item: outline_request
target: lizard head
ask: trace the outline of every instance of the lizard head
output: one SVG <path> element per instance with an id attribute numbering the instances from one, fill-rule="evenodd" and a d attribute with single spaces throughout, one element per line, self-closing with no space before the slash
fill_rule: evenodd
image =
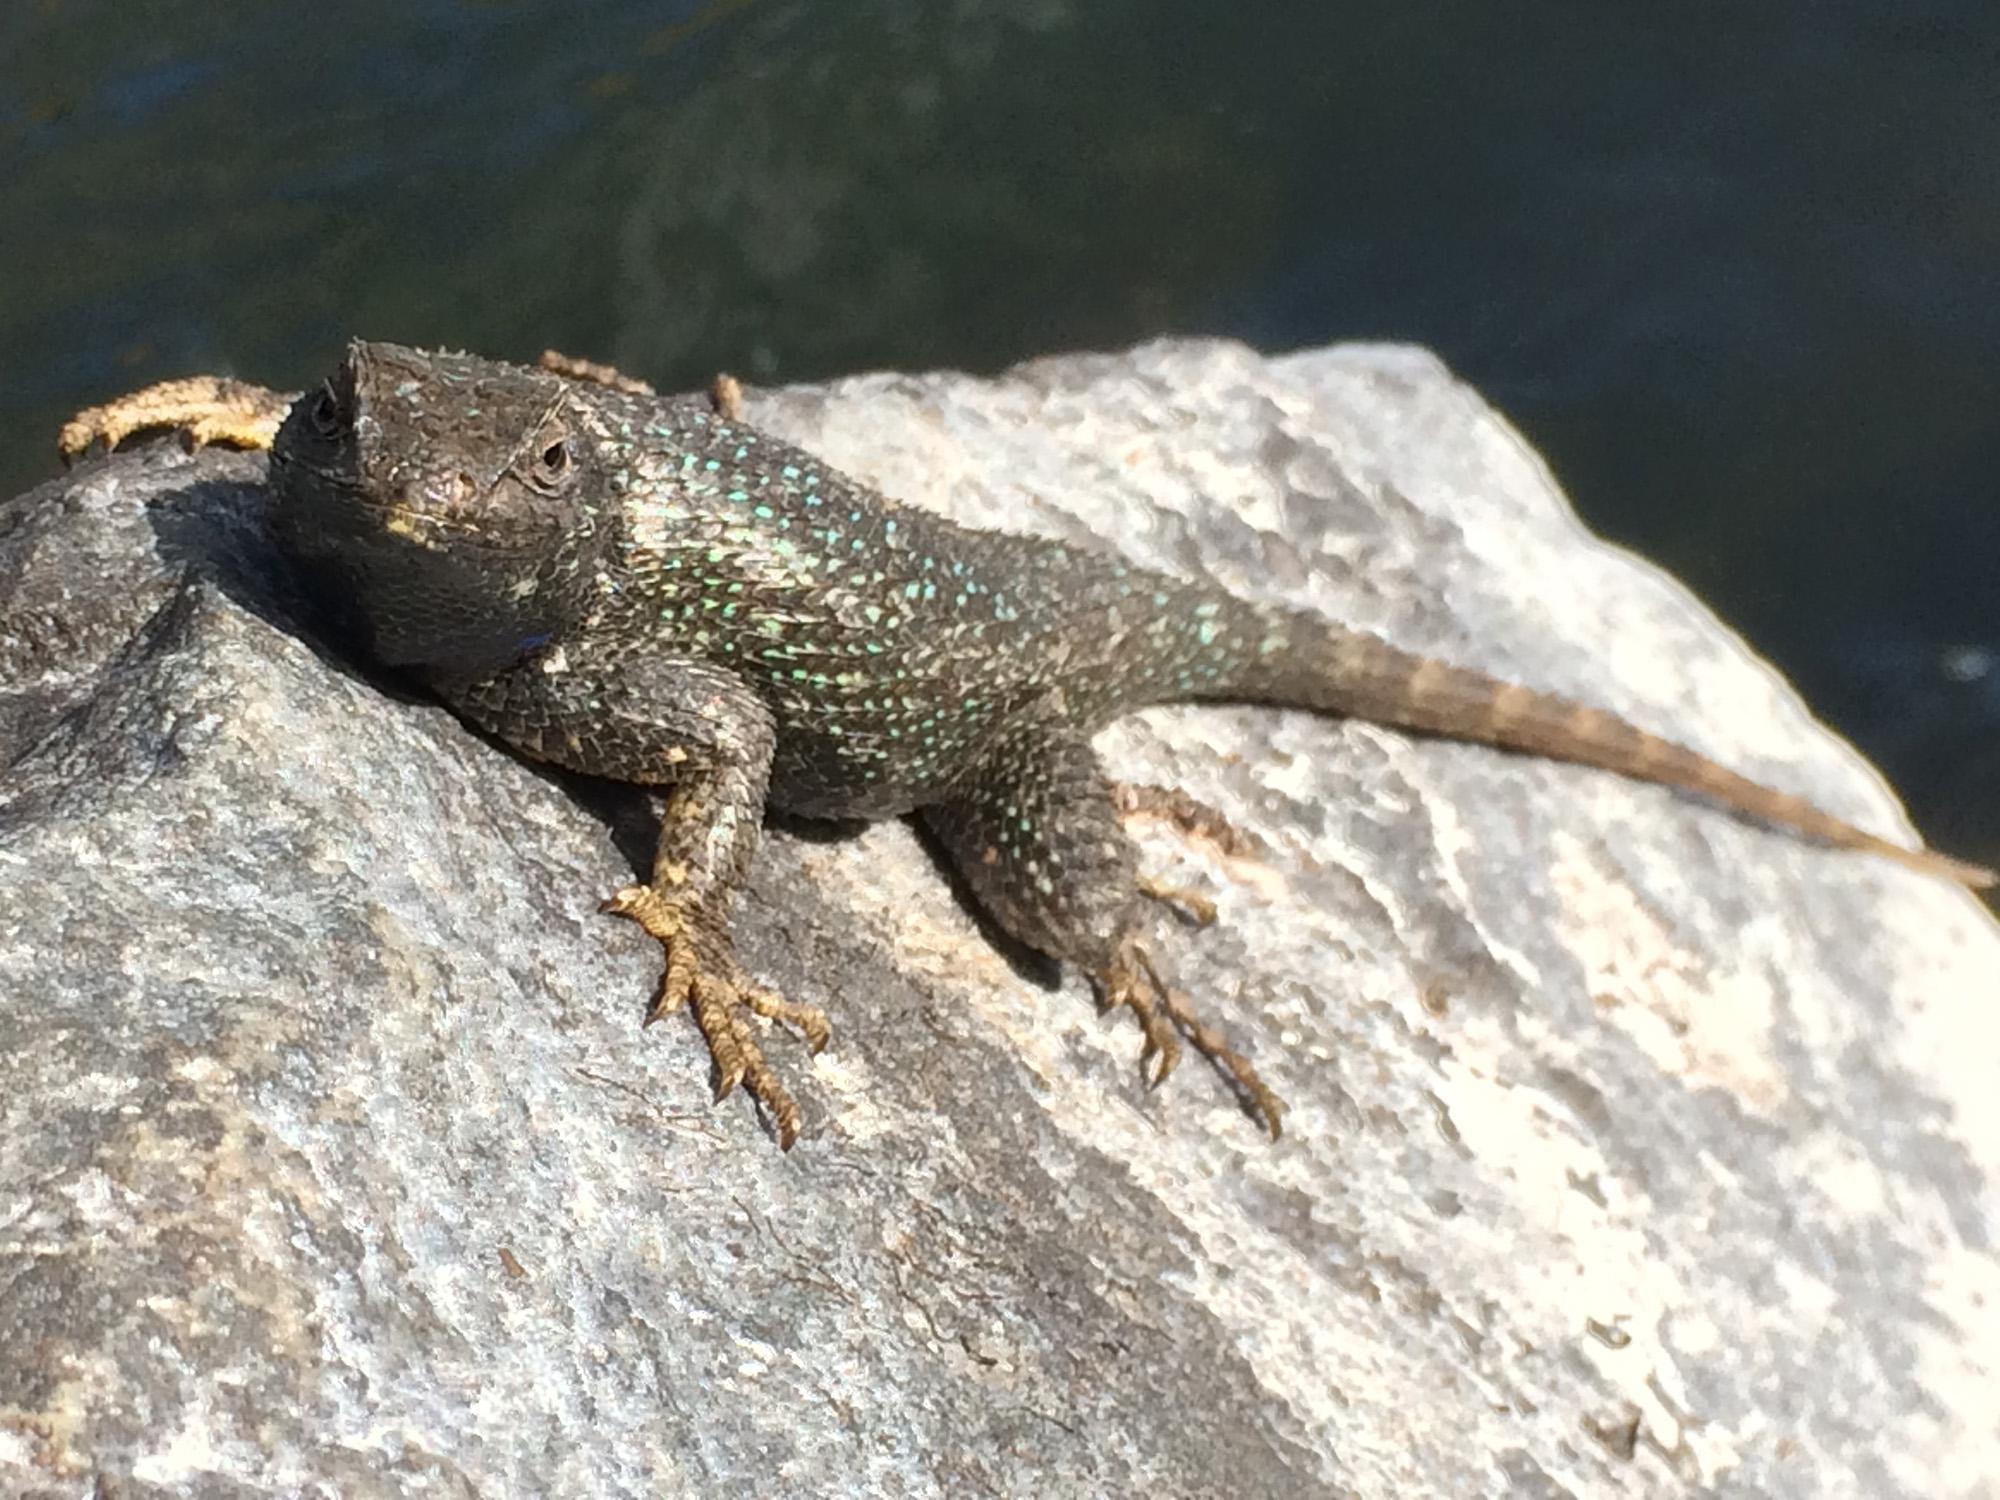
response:
<path id="1" fill-rule="evenodd" d="M 588 606 L 602 532 L 597 504 L 608 494 L 594 447 L 573 406 L 571 383 L 552 374 L 473 357 L 355 341 L 337 374 L 295 402 L 273 442 L 271 473 L 273 530 L 332 613 L 384 663 L 450 676 L 478 675 L 506 666 L 572 624 Z"/>

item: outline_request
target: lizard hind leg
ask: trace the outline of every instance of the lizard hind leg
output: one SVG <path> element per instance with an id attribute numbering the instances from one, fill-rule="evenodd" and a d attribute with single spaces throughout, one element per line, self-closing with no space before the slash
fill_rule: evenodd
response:
<path id="1" fill-rule="evenodd" d="M 1120 944 L 1109 967 L 1094 976 L 1108 1009 L 1123 1005 L 1132 1009 L 1147 1037 L 1141 1066 L 1157 1053 L 1161 1061 L 1152 1082 L 1157 1087 L 1171 1072 L 1181 1056 L 1176 1031 L 1230 1078 L 1275 1141 L 1281 1136 L 1285 1103 L 1261 1078 L 1252 1063 L 1230 1047 L 1223 1035 L 1199 1016 L 1186 993 L 1167 984 L 1140 939 L 1129 934 Z"/>
<path id="2" fill-rule="evenodd" d="M 1164 982 L 1139 938 L 1143 898 L 1179 899 L 1183 894 L 1139 879 L 1136 847 L 1125 832 L 1092 750 L 1068 725 L 1040 717 L 1017 722 L 1000 735 L 950 799 L 922 810 L 925 824 L 943 845 L 981 905 L 1014 937 L 1043 952 L 1076 964 L 1091 976 L 1107 1009 L 1130 1008 L 1146 1039 L 1141 1060 L 1156 1087 L 1178 1064 L 1183 1037 L 1234 1081 L 1248 1108 L 1275 1137 L 1284 1106 L 1247 1061 L 1196 1014 L 1187 996 Z"/>

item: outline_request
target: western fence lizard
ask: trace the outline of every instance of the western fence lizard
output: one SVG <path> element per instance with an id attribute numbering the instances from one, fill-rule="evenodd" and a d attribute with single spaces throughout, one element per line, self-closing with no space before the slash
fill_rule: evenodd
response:
<path id="1" fill-rule="evenodd" d="M 667 963 L 653 1016 L 690 1004 L 718 1068 L 718 1099 L 741 1081 L 771 1111 L 782 1146 L 796 1139 L 800 1110 L 764 1060 L 749 1013 L 793 1024 L 817 1051 L 829 1034 L 824 1012 L 757 986 L 737 963 L 729 915 L 759 841 L 764 810 L 846 820 L 915 813 L 998 924 L 1027 945 L 1087 970 L 1107 1004 L 1134 1010 L 1159 1082 L 1179 1059 L 1178 1031 L 1230 1074 L 1274 1137 L 1284 1105 L 1151 965 L 1143 940 L 1145 884 L 1090 739 L 1109 719 L 1147 704 L 1212 699 L 1295 706 L 1582 763 L 1689 790 L 1842 848 L 1865 850 L 1966 884 L 1991 884 L 1992 872 L 1877 838 L 1599 710 L 1399 650 L 1376 636 L 1054 541 L 970 529 L 895 503 L 743 422 L 729 393 L 663 399 L 599 366 L 529 367 L 358 341 L 335 376 L 273 423 L 287 396 L 252 402 L 233 383 L 210 400 L 186 381 L 81 417 L 63 434 L 66 451 L 141 425 L 206 419 L 204 433 L 271 448 L 272 531 L 333 611 L 377 659 L 425 680 L 458 713 L 537 759 L 666 791 L 653 875 L 606 901 L 663 943 Z"/>

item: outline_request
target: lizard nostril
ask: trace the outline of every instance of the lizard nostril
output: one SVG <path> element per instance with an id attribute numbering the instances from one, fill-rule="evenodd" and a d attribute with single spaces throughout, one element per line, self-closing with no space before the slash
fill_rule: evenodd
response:
<path id="1" fill-rule="evenodd" d="M 463 511 L 477 499 L 478 491 L 474 478 L 462 469 L 427 473 L 410 487 L 407 499 L 414 510 L 448 514 Z"/>

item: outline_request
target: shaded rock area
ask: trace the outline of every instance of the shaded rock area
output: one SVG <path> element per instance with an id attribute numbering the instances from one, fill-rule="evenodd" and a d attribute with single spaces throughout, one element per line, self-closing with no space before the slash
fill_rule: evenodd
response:
<path id="1" fill-rule="evenodd" d="M 1285 711 L 1152 710 L 1100 738 L 1114 775 L 1181 785 L 1263 839 L 1250 857 L 1140 825 L 1151 871 L 1214 897 L 1220 920 L 1197 932 L 1161 912 L 1156 949 L 1292 1106 L 1274 1145 L 1197 1059 L 1148 1092 L 1130 1019 L 1098 1016 L 1083 982 L 996 946 L 907 824 L 772 830 L 736 926 L 752 971 L 834 1017 L 828 1054 L 771 1041 L 809 1120 L 788 1157 L 744 1098 L 710 1105 L 707 1054 L 685 1016 L 641 1029 L 660 959 L 644 934 L 595 910 L 646 858 L 646 798 L 532 767 L 311 634 L 262 535 L 261 459 L 159 444 L 97 461 L 0 509 L 0 1494 L 30 1496 L 993 1495 L 1938 1496 L 1999 1494 L 2000 1275 L 1989 1228 L 2000 1169 L 2000 933 L 1971 897 L 1877 860 L 1822 850 L 1681 796 L 1592 772 Z M 973 522 L 1108 539 L 1140 561 L 1322 609 L 1419 649 L 1599 703 L 1877 831 L 1904 827 L 1882 783 L 1676 584 L 1585 534 L 1523 440 L 1422 351 L 1348 346 L 1266 359 L 1232 343 L 1179 343 L 1029 364 L 997 380 L 883 375 L 749 397 L 749 415 L 897 496 Z"/>

